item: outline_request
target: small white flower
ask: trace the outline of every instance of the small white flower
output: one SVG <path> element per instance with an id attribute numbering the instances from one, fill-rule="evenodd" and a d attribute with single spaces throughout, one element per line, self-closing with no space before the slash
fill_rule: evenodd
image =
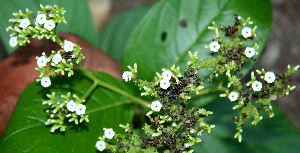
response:
<path id="1" fill-rule="evenodd" d="M 42 56 L 41 56 L 37 59 L 37 63 L 38 67 L 41 67 L 39 68 L 46 66 L 46 65 L 48 61 L 48 60 L 46 57 Z"/>
<path id="2" fill-rule="evenodd" d="M 154 133 L 153 132 L 152 137 L 157 137 L 158 135 L 158 133 Z"/>
<path id="3" fill-rule="evenodd" d="M 58 64 L 62 59 L 61 54 L 58 53 L 54 55 L 52 59 L 52 62 L 56 64 Z"/>
<path id="4" fill-rule="evenodd" d="M 67 104 L 67 108 L 70 112 L 74 112 L 76 109 L 77 104 L 72 100 L 70 100 Z"/>
<path id="5" fill-rule="evenodd" d="M 74 46 L 74 43 L 70 41 L 66 41 L 64 45 L 64 50 L 67 52 L 72 51 Z"/>
<path id="6" fill-rule="evenodd" d="M 255 81 L 252 83 L 252 87 L 254 91 L 260 91 L 262 88 L 262 83 L 259 81 Z"/>
<path id="7" fill-rule="evenodd" d="M 162 106 L 162 105 L 157 99 L 155 102 L 154 100 L 151 104 L 151 109 L 154 111 L 159 112 Z"/>
<path id="8" fill-rule="evenodd" d="M 36 22 L 42 25 L 43 24 L 45 23 L 46 19 L 46 15 L 44 14 L 38 14 L 36 18 Z"/>
<path id="9" fill-rule="evenodd" d="M 19 25 L 19 27 L 24 28 L 22 29 L 26 29 L 30 24 L 30 20 L 26 18 L 27 19 L 22 19 Z"/>
<path id="10" fill-rule="evenodd" d="M 169 80 L 162 79 L 160 82 L 160 87 L 163 89 L 167 89 L 170 85 L 170 84 Z"/>
<path id="11" fill-rule="evenodd" d="M 132 76 L 132 72 L 130 71 L 125 71 L 122 75 L 122 80 L 123 78 L 126 82 L 131 80 Z"/>
<path id="12" fill-rule="evenodd" d="M 228 97 L 231 101 L 236 101 L 238 98 L 238 93 L 236 92 L 231 92 Z"/>
<path id="13" fill-rule="evenodd" d="M 255 55 L 255 49 L 252 47 L 247 47 L 245 50 L 245 55 L 249 58 L 250 58 Z"/>
<path id="14" fill-rule="evenodd" d="M 81 115 L 85 114 L 86 106 L 82 104 L 78 104 L 76 107 L 76 113 L 77 115 Z"/>
<path id="15" fill-rule="evenodd" d="M 11 37 L 9 41 L 9 45 L 12 47 L 15 47 L 17 44 L 17 37 Z"/>
<path id="16" fill-rule="evenodd" d="M 44 28 L 50 31 L 54 28 L 55 28 L 56 25 L 55 24 L 53 21 L 54 20 L 49 19 L 51 20 L 46 20 L 44 23 Z"/>
<path id="17" fill-rule="evenodd" d="M 216 41 L 214 41 L 210 43 L 209 47 L 212 52 L 218 52 L 218 51 L 220 47 L 220 44 Z"/>
<path id="18" fill-rule="evenodd" d="M 184 144 L 185 148 L 188 148 L 190 145 L 190 143 L 186 143 Z"/>
<path id="19" fill-rule="evenodd" d="M 165 70 L 162 74 L 163 79 L 166 80 L 170 80 L 172 75 L 172 74 L 169 70 Z"/>
<path id="20" fill-rule="evenodd" d="M 106 148 L 105 143 L 104 141 L 97 141 L 95 147 L 100 151 L 102 151 Z"/>
<path id="21" fill-rule="evenodd" d="M 105 129 L 104 134 L 106 138 L 111 139 L 112 139 L 115 134 L 115 133 L 112 128 L 108 128 L 110 129 Z"/>
<path id="22" fill-rule="evenodd" d="M 264 80 L 265 78 L 265 82 L 266 81 L 269 83 L 273 83 L 275 81 L 276 77 L 274 73 L 272 72 L 266 72 L 265 75 Z"/>
<path id="23" fill-rule="evenodd" d="M 41 85 L 44 87 L 49 87 L 51 85 L 51 81 L 49 77 L 43 77 L 41 80 Z"/>
<path id="24" fill-rule="evenodd" d="M 175 123 L 176 122 L 172 123 L 172 126 L 176 127 L 178 125 Z"/>
<path id="25" fill-rule="evenodd" d="M 252 35 L 252 29 L 248 27 L 244 27 L 242 31 L 242 34 L 244 38 L 248 38 L 249 37 Z"/>

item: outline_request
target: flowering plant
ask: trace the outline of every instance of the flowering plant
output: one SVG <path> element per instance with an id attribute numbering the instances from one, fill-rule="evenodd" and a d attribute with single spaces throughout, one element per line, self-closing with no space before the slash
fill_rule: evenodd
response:
<path id="1" fill-rule="evenodd" d="M 155 13 L 159 10 L 171 9 L 170 4 L 177 6 L 189 6 L 194 4 L 177 1 L 167 0 L 163 2 L 157 2 L 149 11 L 133 33 L 123 59 L 124 72 L 122 76 L 124 83 L 111 76 L 102 72 L 93 72 L 83 68 L 79 62 L 85 58 L 79 45 L 67 40 L 60 40 L 57 34 L 56 28 L 59 23 L 68 23 L 63 15 L 67 12 L 58 6 L 40 5 L 41 9 L 33 19 L 29 16 L 33 13 L 26 8 L 26 12 L 14 13 L 15 18 L 9 21 L 13 24 L 6 31 L 13 31 L 8 44 L 13 47 L 30 43 L 30 38 L 46 38 L 58 43 L 62 48 L 57 51 L 52 51 L 50 55 L 43 54 L 37 57 L 37 69 L 40 73 L 39 78 L 26 89 L 20 98 L 21 105 L 29 105 L 21 101 L 31 101 L 28 97 L 34 91 L 42 91 L 38 98 L 40 102 L 34 109 L 30 105 L 25 107 L 32 111 L 27 119 L 22 119 L 21 123 L 25 124 L 33 119 L 40 129 L 40 137 L 45 138 L 50 135 L 52 139 L 64 138 L 64 141 L 73 142 L 74 147 L 81 140 L 66 140 L 72 136 L 87 137 L 94 143 L 85 143 L 89 150 L 120 152 L 197 152 L 196 146 L 202 143 L 202 136 L 213 131 L 216 126 L 208 122 L 207 118 L 214 115 L 210 109 L 198 104 L 204 100 L 203 94 L 213 99 L 217 96 L 232 102 L 227 104 L 230 109 L 237 110 L 232 119 L 236 125 L 236 132 L 232 136 L 242 143 L 242 136 L 243 128 L 249 119 L 254 126 L 263 119 L 260 111 L 264 109 L 270 117 L 274 116 L 271 100 L 275 97 L 286 95 L 296 87 L 288 85 L 287 80 L 291 73 L 295 73 L 299 66 L 292 67 L 288 66 L 287 72 L 283 74 L 262 70 L 251 71 L 251 80 L 244 81 L 242 77 L 250 69 L 245 68 L 250 61 L 255 62 L 263 44 L 255 44 L 260 26 L 255 26 L 250 19 L 234 14 L 233 20 L 225 18 L 233 23 L 224 27 L 218 20 L 209 23 L 207 33 L 214 34 L 214 38 L 205 35 L 205 42 L 197 37 L 188 46 L 180 40 L 174 44 L 165 44 L 172 40 L 173 28 L 158 27 L 159 34 L 143 30 L 145 25 L 151 27 L 152 21 L 158 22 L 161 17 L 189 36 L 187 30 L 197 24 L 192 22 L 197 19 L 185 17 L 174 20 L 164 17 L 169 15 Z M 13 140 L 9 137 L 17 130 L 9 128 L 0 142 L 1 147 Z M 145 39 L 146 46 L 140 46 L 139 38 L 148 35 L 152 43 Z M 138 123 L 130 125 L 134 113 L 140 117 Z M 148 45 L 161 50 L 153 54 L 149 53 Z M 183 53 L 174 58 L 172 54 L 174 50 Z M 58 144 L 46 148 L 60 149 L 62 144 Z M 145 62 L 146 57 L 151 58 L 153 63 Z M 163 57 L 155 54 L 160 54 L 165 51 L 167 56 Z M 180 7 L 178 12 L 182 10 L 187 12 L 191 11 Z M 43 116 L 35 115 L 35 109 Z M 131 82 L 138 86 L 139 90 L 135 88 Z M 138 107 L 137 112 L 133 112 L 136 105 Z M 75 65 L 79 70 L 73 71 Z M 18 117 L 18 110 L 14 116 Z M 209 94 L 217 92 L 214 96 Z"/>

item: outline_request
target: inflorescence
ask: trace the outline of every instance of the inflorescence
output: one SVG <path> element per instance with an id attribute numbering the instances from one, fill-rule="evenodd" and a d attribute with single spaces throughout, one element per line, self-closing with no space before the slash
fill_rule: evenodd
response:
<path id="1" fill-rule="evenodd" d="M 235 21 L 232 26 L 226 26 L 218 25 L 214 22 L 207 28 L 215 31 L 216 37 L 210 44 L 206 46 L 211 52 L 213 58 L 204 60 L 198 61 L 197 52 L 193 53 L 189 52 L 190 59 L 187 63 L 188 67 L 183 73 L 179 68 L 174 65 L 170 68 L 163 68 L 161 73 L 157 73 L 152 82 L 149 82 L 141 79 L 137 71 L 137 63 L 132 67 L 128 65 L 129 71 L 124 72 L 122 77 L 126 82 L 131 80 L 139 86 L 142 91 L 141 96 L 150 96 L 153 101 L 148 105 L 149 110 L 146 115 L 149 120 L 143 127 L 144 135 L 139 135 L 134 132 L 128 124 L 119 126 L 125 130 L 125 134 L 116 134 L 112 128 L 104 128 L 104 136 L 100 137 L 95 146 L 99 151 L 124 152 L 155 152 L 162 151 L 166 153 L 172 152 L 177 153 L 190 153 L 194 151 L 190 148 L 197 143 L 201 142 L 200 135 L 206 130 L 210 133 L 211 129 L 216 126 L 210 125 L 204 121 L 205 117 L 213 113 L 198 107 L 188 107 L 186 104 L 191 98 L 189 93 L 194 92 L 197 96 L 203 89 L 206 81 L 211 81 L 213 78 L 221 76 L 219 85 L 222 86 L 224 78 L 228 79 L 227 86 L 222 88 L 223 93 L 219 97 L 227 97 L 230 101 L 235 103 L 234 110 L 239 110 L 239 115 L 231 118 L 237 126 L 237 133 L 233 136 L 241 142 L 242 138 L 242 128 L 246 121 L 251 117 L 253 118 L 252 124 L 256 124 L 264 118 L 259 113 L 263 109 L 268 113 L 270 118 L 274 116 L 271 100 L 287 94 L 296 87 L 288 85 L 288 78 L 291 73 L 295 73 L 299 67 L 299 65 L 292 68 L 288 65 L 288 71 L 283 74 L 275 73 L 271 71 L 259 70 L 255 71 L 257 75 L 251 72 L 251 79 L 247 82 L 242 82 L 243 75 L 241 72 L 242 68 L 248 60 L 258 61 L 255 56 L 259 47 L 256 43 L 252 46 L 245 46 L 247 41 L 255 39 L 257 26 L 252 26 L 253 22 L 249 18 L 245 19 L 238 15 L 233 15 Z M 36 38 L 40 39 L 45 38 L 59 43 L 62 49 L 58 51 L 53 51 L 48 57 L 44 52 L 41 57 L 36 57 L 37 61 L 37 70 L 41 72 L 40 77 L 36 80 L 41 82 L 42 87 L 48 87 L 52 84 L 50 78 L 58 74 L 64 75 L 67 71 L 69 78 L 73 73 L 73 65 L 79 63 L 84 57 L 80 52 L 81 48 L 76 44 L 67 40 L 61 41 L 56 32 L 57 24 L 62 22 L 66 23 L 65 17 L 61 16 L 67 11 L 57 6 L 46 6 L 40 5 L 42 11 L 39 11 L 35 17 L 30 18 L 31 11 L 27 9 L 25 13 L 21 11 L 12 14 L 17 18 L 8 20 L 13 24 L 5 30 L 13 31 L 9 43 L 11 47 L 16 47 L 18 44 L 22 46 L 30 42 L 30 38 Z M 89 122 L 88 117 L 85 113 L 86 107 L 84 104 L 85 100 L 80 98 L 77 95 L 69 93 L 56 98 L 54 91 L 51 95 L 47 94 L 49 100 L 42 102 L 52 107 L 46 111 L 50 116 L 45 125 L 52 125 L 51 132 L 56 130 L 65 131 L 66 128 L 65 121 L 77 123 L 85 121 Z M 203 68 L 213 68 L 213 73 L 206 80 L 198 76 L 197 71 Z M 111 144 L 107 141 L 114 138 L 117 140 L 117 144 Z"/>
<path id="2" fill-rule="evenodd" d="M 152 82 L 148 82 L 140 79 L 137 72 L 137 63 L 134 67 L 128 66 L 130 71 L 125 71 L 121 77 L 127 82 L 132 79 L 143 91 L 141 96 L 150 96 L 154 101 L 147 106 L 151 109 L 146 115 L 149 119 L 149 124 L 145 123 L 144 130 L 145 135 L 140 136 L 133 132 L 129 125 L 119 125 L 125 129 L 126 134 L 117 134 L 114 136 L 118 141 L 117 145 L 113 145 L 105 141 L 105 137 L 100 137 L 100 141 L 97 142 L 96 147 L 101 151 L 105 150 L 115 152 L 157 152 L 160 150 L 166 152 L 194 152 L 189 148 L 196 143 L 201 142 L 200 136 L 204 130 L 210 131 L 214 126 L 206 123 L 203 118 L 213 113 L 202 108 L 195 107 L 189 108 L 186 104 L 190 99 L 189 93 L 194 92 L 198 95 L 200 90 L 202 90 L 205 80 L 197 75 L 197 70 L 204 68 L 213 68 L 213 73 L 206 81 L 211 81 L 213 77 L 223 76 L 228 78 L 228 82 L 225 92 L 219 97 L 228 97 L 231 102 L 237 103 L 233 108 L 239 110 L 239 116 L 231 118 L 237 126 L 237 133 L 233 136 L 241 142 L 242 138 L 242 128 L 245 122 L 251 117 L 253 117 L 252 124 L 256 124 L 263 118 L 259 114 L 262 107 L 268 112 L 270 117 L 274 116 L 271 103 L 271 96 L 281 96 L 286 95 L 296 87 L 287 85 L 287 78 L 291 73 L 295 73 L 299 66 L 292 68 L 288 67 L 288 72 L 284 74 L 275 73 L 270 71 L 260 70 L 256 70 L 257 74 L 261 77 L 257 80 L 252 71 L 251 76 L 251 80 L 247 82 L 241 81 L 243 75 L 240 71 L 248 60 L 258 61 L 254 56 L 258 54 L 257 50 L 259 47 L 256 43 L 252 46 L 245 46 L 247 40 L 255 40 L 257 26 L 251 27 L 252 23 L 249 18 L 245 20 L 238 15 L 234 15 L 235 22 L 233 26 L 225 27 L 212 22 L 213 26 L 207 27 L 216 32 L 216 37 L 209 45 L 204 47 L 210 49 L 214 58 L 197 62 L 197 51 L 193 54 L 189 52 L 191 60 L 187 62 L 188 67 L 182 75 L 179 67 L 173 66 L 169 69 L 162 69 L 162 74 L 157 73 Z M 253 103 L 257 103 L 262 106 L 258 108 Z M 101 150 L 98 146 L 101 141 Z"/>

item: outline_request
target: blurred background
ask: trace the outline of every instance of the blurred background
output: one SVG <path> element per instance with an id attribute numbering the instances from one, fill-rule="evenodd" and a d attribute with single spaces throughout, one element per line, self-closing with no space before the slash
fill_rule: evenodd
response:
<path id="1" fill-rule="evenodd" d="M 271 0 L 273 8 L 273 23 L 269 37 L 259 62 L 253 69 L 260 69 L 263 67 L 268 71 L 272 71 L 285 72 L 287 69 L 287 65 L 290 64 L 292 68 L 300 63 L 300 0 Z M 142 5 L 151 5 L 157 0 L 87 0 L 89 4 L 94 20 L 95 25 L 99 33 L 103 29 L 108 22 L 118 15 L 127 10 L 138 7 Z M 299 72 L 291 76 L 293 80 L 292 84 L 298 87 L 289 94 L 289 96 L 278 98 L 275 102 L 291 120 L 300 131 L 300 74 Z M 0 61 L 8 56 L 0 40 Z"/>

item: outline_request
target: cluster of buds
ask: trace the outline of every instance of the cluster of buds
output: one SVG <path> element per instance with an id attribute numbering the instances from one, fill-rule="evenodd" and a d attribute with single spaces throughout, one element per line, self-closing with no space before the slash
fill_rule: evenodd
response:
<path id="1" fill-rule="evenodd" d="M 56 129 L 60 129 L 61 132 L 66 130 L 65 120 L 68 119 L 68 122 L 75 122 L 76 126 L 77 125 L 79 121 L 80 123 L 84 121 L 89 122 L 88 115 L 85 114 L 86 107 L 83 103 L 86 101 L 77 96 L 77 95 L 73 94 L 73 99 L 75 100 L 71 100 L 71 93 L 70 92 L 65 95 L 61 95 L 60 101 L 59 99 L 55 97 L 55 93 L 54 91 L 51 95 L 47 93 L 47 96 L 50 100 L 45 101 L 41 104 L 48 105 L 52 108 L 50 110 L 46 110 L 46 111 L 50 116 L 48 120 L 47 120 L 45 124 L 48 125 L 53 125 L 50 131 L 53 133 Z M 80 117 L 80 118 L 78 122 L 78 117 Z"/>
<path id="2" fill-rule="evenodd" d="M 202 140 L 197 136 L 201 136 L 203 131 L 206 130 L 210 132 L 214 125 L 209 125 L 203 119 L 208 115 L 213 113 L 204 109 L 196 107 L 192 108 L 187 107 L 186 102 L 191 98 L 188 94 L 191 92 L 199 93 L 199 90 L 203 89 L 203 82 L 197 74 L 197 67 L 196 63 L 197 59 L 197 51 L 193 54 L 189 52 L 191 59 L 188 63 L 188 67 L 182 75 L 179 67 L 172 66 L 170 69 L 162 69 L 162 74 L 158 73 L 157 72 L 154 78 L 154 82 L 150 82 L 140 79 L 137 72 L 137 64 L 134 64 L 134 67 L 128 66 L 129 70 L 123 73 L 123 80 L 128 81 L 134 78 L 134 82 L 144 91 L 140 94 L 143 96 L 151 96 L 153 102 L 147 106 L 151 109 L 146 115 L 149 119 L 150 124 L 146 123 L 143 129 L 146 136 L 140 136 L 133 132 L 129 125 L 120 125 L 120 127 L 124 128 L 126 133 L 125 135 L 117 134 L 116 137 L 118 141 L 118 145 L 113 145 L 106 143 L 106 150 L 114 152 L 131 152 L 133 151 L 138 152 L 142 151 L 147 152 L 157 152 L 159 147 L 163 152 L 184 152 L 182 153 L 194 152 L 189 148 Z"/>
<path id="3" fill-rule="evenodd" d="M 297 66 L 292 69 L 288 65 L 288 73 L 283 74 L 275 73 L 270 71 L 266 72 L 264 69 L 260 70 L 256 70 L 257 74 L 260 75 L 260 80 L 256 79 L 253 71 L 251 74 L 251 80 L 246 83 L 241 82 L 242 77 L 241 68 L 250 59 L 257 61 L 259 60 L 253 58 L 254 55 L 257 55 L 257 50 L 259 47 L 256 43 L 252 46 L 245 46 L 247 41 L 255 39 L 256 35 L 255 32 L 258 26 L 254 26 L 253 29 L 246 26 L 253 24 L 250 18 L 244 19 L 238 15 L 234 15 L 235 22 L 233 26 L 225 27 L 221 25 L 219 26 L 214 22 L 212 22 L 213 26 L 207 28 L 215 31 L 216 35 L 216 41 L 214 38 L 208 47 L 212 52 L 212 55 L 216 54 L 216 58 L 207 60 L 199 64 L 199 68 L 212 67 L 215 69 L 213 73 L 209 78 L 210 81 L 214 76 L 223 75 L 228 77 L 227 92 L 219 96 L 222 97 L 228 97 L 232 101 L 237 103 L 232 109 L 239 109 L 239 116 L 231 118 L 237 125 L 237 132 L 234 137 L 242 141 L 242 128 L 245 123 L 250 117 L 254 118 L 251 124 L 255 125 L 264 118 L 259 114 L 261 109 L 264 108 L 269 113 L 269 117 L 273 117 L 274 115 L 271 103 L 271 100 L 288 93 L 296 87 L 294 86 L 287 85 L 287 78 L 291 73 L 295 73 L 299 66 Z M 258 109 L 254 104 L 254 102 L 258 103 L 262 106 Z M 218 32 L 221 31 L 222 35 Z"/>
<path id="4" fill-rule="evenodd" d="M 56 5 L 52 6 L 47 5 L 47 6 L 40 5 L 42 11 L 38 11 L 38 12 L 37 16 L 36 16 L 31 19 L 30 16 L 33 12 L 28 9 L 27 8 L 25 13 L 24 14 L 21 10 L 17 13 L 13 13 L 13 16 L 17 17 L 8 21 L 13 24 L 7 28 L 6 27 L 6 31 L 15 31 L 9 36 L 11 37 L 9 43 L 11 47 L 15 47 L 18 43 L 22 46 L 26 45 L 26 43 L 30 43 L 29 37 L 30 38 L 36 38 L 41 39 L 44 37 L 48 38 L 46 39 L 51 39 L 55 42 L 58 37 L 55 32 L 56 26 L 57 24 L 62 22 L 66 23 L 65 17 L 63 15 L 62 17 L 58 14 L 64 15 L 66 11 L 62 8 L 60 8 Z"/>
<path id="5" fill-rule="evenodd" d="M 36 57 L 38 69 L 41 73 L 37 81 L 41 81 L 41 85 L 44 87 L 47 87 L 51 85 L 50 77 L 56 75 L 56 73 L 61 73 L 63 76 L 67 71 L 69 78 L 73 73 L 73 62 L 79 63 L 85 57 L 80 53 L 81 49 L 80 47 L 72 42 L 66 40 L 63 42 L 61 41 L 56 32 L 56 28 L 57 24 L 62 22 L 66 23 L 65 17 L 59 14 L 63 15 L 67 12 L 63 8 L 59 8 L 57 5 L 51 6 L 47 5 L 47 6 L 40 5 L 42 11 L 38 11 L 36 16 L 31 19 L 29 15 L 33 12 L 26 8 L 26 13 L 23 13 L 21 10 L 17 13 L 12 14 L 17 18 L 8 20 L 13 24 L 7 28 L 6 31 L 14 31 L 10 36 L 9 45 L 14 48 L 17 44 L 24 45 L 30 42 L 30 38 L 36 38 L 41 39 L 45 37 L 46 39 L 50 39 L 55 42 L 57 41 L 62 48 L 61 50 L 57 51 L 53 51 L 49 57 L 44 53 L 40 57 Z"/>
<path id="6" fill-rule="evenodd" d="M 56 76 L 57 73 L 61 73 L 63 76 L 67 71 L 68 73 L 68 77 L 72 76 L 74 74 L 73 69 L 73 62 L 79 63 L 84 57 L 85 56 L 80 53 L 81 49 L 80 45 L 75 44 L 72 42 L 65 40 L 64 42 L 60 44 L 62 47 L 62 49 L 56 52 L 57 51 L 52 51 L 51 55 L 48 57 L 44 52 L 41 57 L 36 57 L 37 61 L 38 68 L 35 69 L 41 72 L 41 73 L 37 81 L 41 81 L 41 85 L 44 87 L 47 87 L 51 85 L 50 77 L 52 76 Z"/>

